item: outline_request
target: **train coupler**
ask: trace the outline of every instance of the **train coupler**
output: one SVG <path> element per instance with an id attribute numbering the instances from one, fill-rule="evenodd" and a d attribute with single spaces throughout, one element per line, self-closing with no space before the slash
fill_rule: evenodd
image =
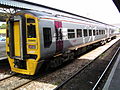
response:
<path id="1" fill-rule="evenodd" d="M 27 62 L 22 60 L 16 59 L 14 61 L 14 67 L 16 68 L 23 69 L 27 69 L 26 63 Z"/>

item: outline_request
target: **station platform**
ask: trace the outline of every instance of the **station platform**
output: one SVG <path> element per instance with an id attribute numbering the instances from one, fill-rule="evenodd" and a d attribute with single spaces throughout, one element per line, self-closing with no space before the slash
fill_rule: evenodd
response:
<path id="1" fill-rule="evenodd" d="M 106 82 L 103 88 L 103 90 L 120 90 L 120 51 L 117 58 L 117 59 L 112 69 Z"/>
<path id="2" fill-rule="evenodd" d="M 117 37 L 117 38 L 113 40 L 108 43 L 106 43 L 106 44 L 95 49 L 90 52 L 89 52 L 86 54 L 78 58 L 78 59 L 82 59 L 93 60 L 97 58 L 98 57 L 103 53 L 114 44 L 119 40 L 120 40 L 120 37 Z"/>
<path id="3" fill-rule="evenodd" d="M 0 60 L 3 60 L 7 58 L 6 53 L 6 43 L 5 42 L 1 42 L 0 40 Z"/>

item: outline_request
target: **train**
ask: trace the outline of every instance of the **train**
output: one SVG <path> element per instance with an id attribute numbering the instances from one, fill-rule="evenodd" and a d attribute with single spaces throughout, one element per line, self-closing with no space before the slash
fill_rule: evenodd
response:
<path id="1" fill-rule="evenodd" d="M 80 53 L 83 47 L 87 46 L 91 46 L 96 43 L 99 43 L 104 44 L 114 38 L 115 38 L 115 34 L 114 33 L 116 29 L 114 26 L 97 21 L 81 17 L 74 16 L 53 14 L 41 11 L 26 10 L 22 10 L 17 12 L 11 16 L 10 17 L 7 21 L 7 25 L 6 44 L 6 51 L 10 66 L 12 71 L 18 73 L 29 75 L 35 75 L 41 69 L 44 71 L 45 68 L 47 68 L 47 64 L 44 68 L 42 68 L 45 61 L 50 63 L 50 67 L 55 67 L 61 65 L 62 63 L 67 61 L 73 59 L 75 55 Z"/>

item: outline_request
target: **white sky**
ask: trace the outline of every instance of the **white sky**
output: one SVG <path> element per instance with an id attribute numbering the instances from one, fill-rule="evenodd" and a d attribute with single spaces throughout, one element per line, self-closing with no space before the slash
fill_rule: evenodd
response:
<path id="1" fill-rule="evenodd" d="M 83 16 L 91 18 L 96 20 L 101 21 L 105 23 L 112 24 L 120 24 L 120 14 L 113 2 L 112 0 L 25 0 L 28 1 L 44 5 L 55 8 L 70 12 Z M 0 24 L 1 26 L 1 21 Z"/>
<path id="2" fill-rule="evenodd" d="M 97 20 L 110 24 L 117 24 L 119 23 L 120 25 L 120 14 L 113 2 L 112 0 L 25 0 L 28 1 L 44 5 L 59 9 L 70 12 L 83 16 L 91 18 Z"/>

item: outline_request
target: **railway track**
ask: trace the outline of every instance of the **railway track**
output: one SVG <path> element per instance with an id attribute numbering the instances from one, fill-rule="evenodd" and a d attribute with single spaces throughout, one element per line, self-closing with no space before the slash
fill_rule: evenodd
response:
<path id="1" fill-rule="evenodd" d="M 33 81 L 34 81 L 39 78 L 39 79 L 43 77 L 44 77 L 44 75 L 30 76 L 23 75 L 15 73 L 15 74 L 12 75 L 8 77 L 4 78 L 0 80 L 0 90 L 13 90 L 18 89 L 19 90 L 20 87 L 24 86 Z"/>
<path id="2" fill-rule="evenodd" d="M 7 57 L 1 57 L 0 60 L 0 81 L 1 81 L 8 78 L 13 76 L 14 75 L 11 71 L 9 65 L 9 61 L 8 63 Z"/>
<path id="3" fill-rule="evenodd" d="M 95 61 L 92 61 L 90 62 L 84 66 L 82 66 L 84 67 L 80 69 L 80 70 L 70 77 L 65 81 L 56 88 L 53 90 L 59 90 L 61 88 L 72 79 L 77 75 L 80 73 L 87 67 L 92 63 Z"/>
<path id="4" fill-rule="evenodd" d="M 58 78 L 61 78 L 62 79 L 60 73 L 56 75 L 54 75 L 54 73 L 50 73 L 51 74 L 40 79 L 36 79 L 35 82 L 33 81 L 32 83 L 30 83 L 24 86 L 20 87 L 18 90 L 21 90 L 21 89 L 30 89 L 30 87 L 33 87 L 33 85 L 36 85 L 38 83 L 40 87 L 39 88 L 44 88 L 40 86 L 43 85 L 42 83 L 46 83 L 47 84 L 47 83 L 54 85 L 54 88 L 55 90 L 59 90 L 61 88 L 61 86 L 64 86 L 64 82 L 63 81 L 65 81 L 65 83 L 69 82 L 70 79 L 72 79 L 73 77 L 76 77 L 74 75 L 71 75 L 70 74 L 68 75 L 71 78 L 67 79 L 67 80 L 65 79 L 60 82 L 59 82 L 59 80 L 57 82 L 56 79 L 53 78 L 57 78 L 57 75 L 58 75 Z M 76 74 L 83 71 L 86 67 L 90 66 L 90 64 L 92 64 L 94 61 L 91 61 L 88 63 L 87 64 L 86 63 L 84 65 L 81 65 L 82 67 L 80 69 Z M 52 81 L 49 81 L 48 79 L 51 79 Z M 48 90 L 53 90 L 53 88 Z M 55 88 L 58 85 L 58 87 L 57 88 Z M 36 87 L 38 87 L 38 86 L 34 87 L 36 89 Z M 46 87 L 45 89 L 48 88 Z M 36 83 L 36 81 L 38 82 Z M 27 86 L 28 88 L 26 88 Z M 56 82 L 56 83 L 53 83 Z M 46 78 L 48 78 L 46 79 Z M 55 81 L 53 82 L 53 81 Z M 48 82 L 46 83 L 46 82 Z M 35 83 L 33 84 L 33 83 Z M 56 84 L 57 83 L 57 85 Z M 63 83 L 61 84 L 61 83 Z M 85 60 L 84 60 L 85 61 Z M 69 69 L 70 70 L 70 69 Z M 59 70 L 58 71 L 59 71 Z M 61 71 L 60 71 L 61 72 Z M 69 71 L 70 72 L 70 71 Z M 76 72 L 76 71 L 75 71 Z M 64 73 L 65 74 L 65 73 Z M 66 80 L 66 81 L 65 80 Z M 59 83 L 58 82 L 59 82 Z M 56 85 L 56 86 L 55 86 Z M 52 86 L 51 86 L 52 87 Z M 60 88 L 59 88 L 60 87 Z"/>
<path id="5" fill-rule="evenodd" d="M 97 90 L 99 88 L 100 84 L 105 76 L 105 75 L 110 68 L 113 63 L 114 60 L 116 60 L 118 55 L 120 51 L 120 47 L 119 47 L 110 61 L 105 69 L 96 83 L 92 89 L 93 90 Z"/>
<path id="6" fill-rule="evenodd" d="M 18 74 L 14 74 L 12 75 L 11 75 L 2 79 L 0 79 L 0 90 L 11 90 L 18 89 L 22 87 L 23 87 L 29 83 L 34 81 L 38 79 L 44 78 L 47 76 L 45 75 L 44 75 L 40 76 L 42 75 L 39 76 L 29 77 L 29 75 L 27 79 L 25 75 L 25 77 Z"/>
<path id="7" fill-rule="evenodd" d="M 82 88 L 82 84 L 78 84 L 80 85 L 79 86 L 81 85 L 81 87 L 74 88 L 75 84 L 76 84 L 80 83 L 79 81 L 82 80 L 84 79 L 80 79 L 82 77 L 78 77 L 78 75 L 81 76 L 83 75 L 79 75 L 84 73 L 88 74 L 85 72 L 89 71 L 90 68 L 89 68 L 91 65 L 94 66 L 92 64 L 96 61 L 98 60 L 96 58 L 95 60 L 90 62 L 78 71 L 73 75 L 66 80 L 55 88 L 54 90 L 76 90 L 74 89 L 78 90 L 76 89 L 82 90 L 98 90 L 103 78 L 104 78 L 105 75 L 108 70 L 115 59 L 119 52 L 120 48 L 117 49 L 117 50 L 110 61 L 109 62 L 105 69 L 104 70 L 102 74 L 97 77 L 98 78 L 97 82 L 96 80 L 94 84 L 94 81 L 90 80 L 92 81 L 89 80 L 89 82 L 91 85 L 89 85 L 89 89 L 87 88 L 88 89 L 84 88 L 85 87 L 84 84 Z M 78 83 L 76 83 L 76 78 L 79 79 L 81 80 L 78 80 Z M 86 71 L 84 71 L 85 69 L 86 69 Z M 88 81 L 88 80 L 86 81 L 87 83 Z M 87 68 L 89 69 L 87 69 L 85 68 Z"/>
<path id="8" fill-rule="evenodd" d="M 12 75 L 7 75 L 7 76 L 1 79 L 0 78 L 0 82 L 4 80 L 12 77 L 16 75 L 17 74 L 10 74 Z"/>
<path id="9" fill-rule="evenodd" d="M 74 63 L 74 64 L 72 63 L 71 64 L 75 65 L 73 66 L 71 65 L 71 66 L 68 65 L 67 66 L 65 66 L 65 70 L 64 67 L 60 69 L 55 71 L 55 72 L 52 72 L 50 74 L 47 74 L 47 75 L 38 75 L 38 76 L 30 77 L 30 76 L 26 76 L 25 77 L 19 74 L 16 74 L 12 76 L 12 75 L 10 77 L 8 77 L 2 80 L 0 80 L 0 90 L 13 90 L 13 89 L 22 90 L 22 89 L 26 89 L 26 87 L 28 87 L 27 89 L 32 89 L 29 87 L 30 86 L 32 87 L 32 85 L 33 83 L 36 83 L 37 80 L 37 83 L 39 83 L 39 86 L 40 86 L 40 84 L 43 85 L 43 83 L 49 83 L 49 84 L 56 85 L 54 86 L 55 90 L 57 90 L 61 88 L 61 86 L 64 86 L 66 82 L 66 83 L 69 82 L 72 78 L 76 77 L 72 74 L 75 73 L 76 71 L 78 72 L 76 73 L 77 76 L 77 73 L 82 72 L 86 67 L 90 66 L 94 61 L 87 61 L 87 60 L 83 60 L 84 64 L 82 63 L 82 64 L 78 63 L 78 61 L 80 62 L 80 60 L 78 60 L 78 61 L 77 60 L 74 60 L 77 61 L 76 63 Z M 77 66 L 77 63 L 79 67 L 77 67 L 75 71 L 70 71 L 74 69 L 72 67 Z M 66 70 L 69 70 L 68 72 L 66 72 Z M 59 86 L 57 88 L 55 88 L 56 86 Z M 66 67 L 70 67 L 70 68 L 66 68 Z M 69 79 L 66 78 L 71 77 Z M 49 90 L 53 90 L 53 88 Z M 78 69 L 81 69 L 78 71 Z M 60 79 L 62 80 L 60 81 Z M 44 87 L 47 88 L 47 87 Z M 71 72 L 73 72 L 71 73 Z M 61 73 L 63 73 L 61 74 Z M 63 76 L 61 77 L 61 76 Z M 67 73 L 67 74 L 66 74 Z M 64 74 L 65 74 L 65 75 Z M 67 80 L 66 79 L 67 79 Z M 66 80 L 66 81 L 65 80 Z M 42 83 L 42 84 L 41 83 Z M 61 83 L 62 83 L 62 84 Z M 63 83 L 64 83 L 64 84 Z M 42 87 L 41 87 L 42 88 Z"/>
<path id="10" fill-rule="evenodd" d="M 2 80 L 1 82 L 0 80 L 0 90 L 11 90 L 15 89 L 20 86 L 24 84 L 25 83 L 29 82 L 31 80 L 29 79 L 22 78 L 17 75 L 14 75 L 10 77 Z"/>
<path id="11" fill-rule="evenodd" d="M 17 89 L 35 80 L 42 77 L 41 75 L 33 76 L 22 75 L 17 73 L 11 72 L 12 71 L 8 68 L 7 71 L 3 69 L 5 68 L 2 66 L 6 66 L 7 67 L 8 66 L 9 67 L 8 63 L 9 64 L 7 60 L 6 59 L 8 58 L 4 57 L 2 58 L 0 58 L 1 62 L 0 60 L 0 67 L 3 67 L 1 68 L 0 69 L 2 72 L 0 74 L 1 78 L 0 76 L 0 90 L 12 90 Z"/>

